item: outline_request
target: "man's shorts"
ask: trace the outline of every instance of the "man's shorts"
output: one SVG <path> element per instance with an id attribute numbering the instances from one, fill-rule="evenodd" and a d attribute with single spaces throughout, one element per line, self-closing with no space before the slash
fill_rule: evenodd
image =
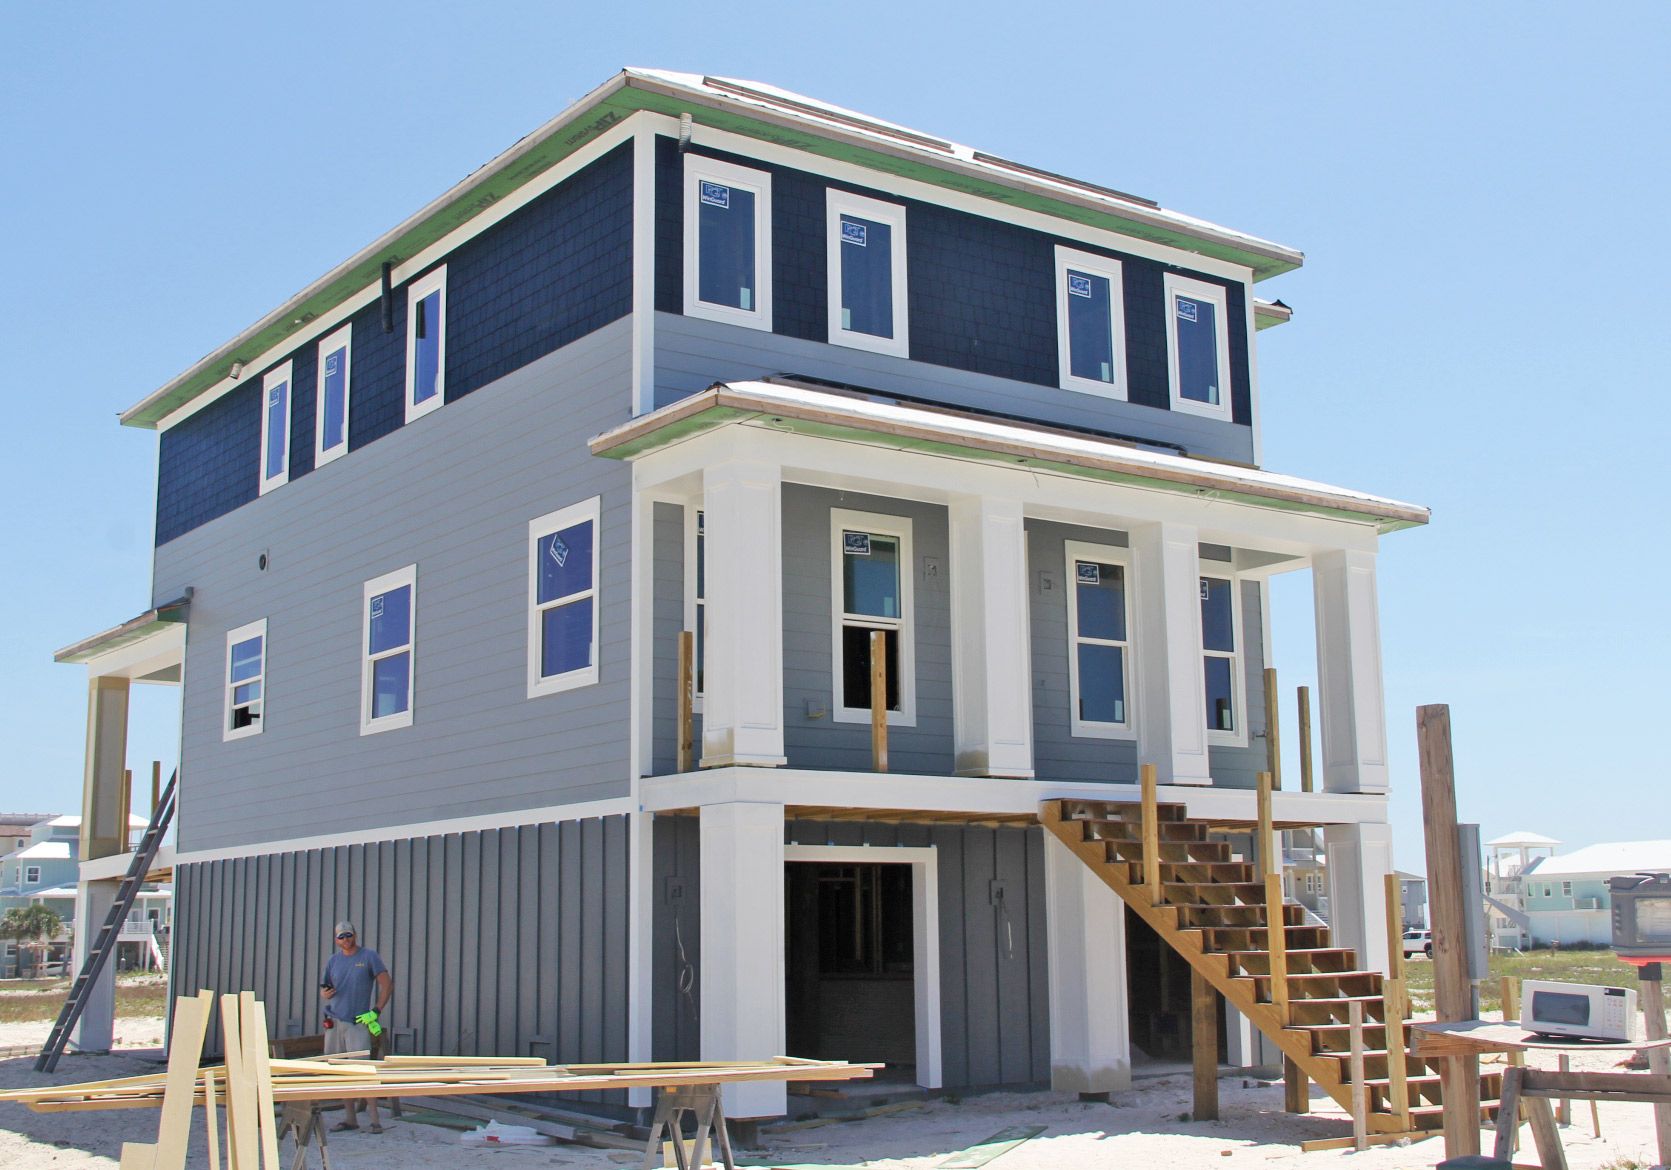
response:
<path id="1" fill-rule="evenodd" d="M 367 1028 L 362 1025 L 336 1020 L 332 1028 L 325 1030 L 324 1054 L 330 1055 L 356 1051 L 368 1051 L 371 1047 L 371 1037 Z"/>

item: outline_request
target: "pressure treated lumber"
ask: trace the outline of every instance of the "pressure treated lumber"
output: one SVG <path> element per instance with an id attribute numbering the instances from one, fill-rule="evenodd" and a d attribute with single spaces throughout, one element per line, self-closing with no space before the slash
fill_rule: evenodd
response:
<path id="1" fill-rule="evenodd" d="M 1274 667 L 1266 667 L 1263 673 L 1266 726 L 1267 768 L 1271 775 L 1274 789 L 1281 789 L 1280 716 L 1278 693 L 1277 672 Z"/>
<path id="2" fill-rule="evenodd" d="M 888 751 L 888 740 L 886 666 L 886 632 L 874 629 L 870 635 L 870 656 L 871 734 L 874 771 L 884 773 L 889 770 Z"/>
<path id="3" fill-rule="evenodd" d="M 680 632 L 678 640 L 678 668 L 677 679 L 678 695 L 677 718 L 677 771 L 682 774 L 692 771 L 694 751 L 693 739 L 694 673 L 694 634 L 689 630 Z"/>
<path id="4" fill-rule="evenodd" d="M 1192 1119 L 1196 1121 L 1217 1120 L 1219 1116 L 1218 1072 L 1218 995 L 1199 970 L 1191 969 L 1191 1025 L 1194 1089 Z"/>
<path id="5" fill-rule="evenodd" d="M 1664 1041 L 1667 1037 L 1663 988 L 1663 963 L 1646 964 L 1639 969 L 1640 998 L 1645 1018 L 1644 1031 L 1648 1041 Z M 1661 1165 L 1671 1165 L 1671 1103 L 1655 1104 L 1655 1121 L 1659 1160 Z M 1662 1045 L 1648 1051 L 1649 1071 L 1660 1076 L 1671 1074 L 1671 1051 Z"/>
<path id="6" fill-rule="evenodd" d="M 1297 692 L 1299 751 L 1301 782 L 1301 791 L 1308 793 L 1313 791 L 1312 725 L 1310 690 L 1308 686 L 1299 686 Z"/>
<path id="7" fill-rule="evenodd" d="M 1389 1100 L 1391 1110 L 1407 1128 L 1410 1124 L 1406 1053 L 1407 1049 L 1404 1021 L 1409 1013 L 1405 976 L 1405 958 L 1402 939 L 1403 929 L 1401 886 L 1397 873 L 1384 874 L 1384 893 L 1389 969 L 1383 985 L 1383 996 L 1386 1003 L 1386 1048 L 1388 1052 Z"/>

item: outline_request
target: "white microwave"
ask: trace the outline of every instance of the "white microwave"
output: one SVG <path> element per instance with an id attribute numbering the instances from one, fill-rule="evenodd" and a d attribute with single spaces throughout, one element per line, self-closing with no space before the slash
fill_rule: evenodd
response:
<path id="1" fill-rule="evenodd" d="M 1521 1026 L 1528 1031 L 1544 1035 L 1629 1043 L 1636 1040 L 1636 991 L 1622 988 L 1548 981 L 1524 980 L 1521 985 L 1522 1001 Z"/>

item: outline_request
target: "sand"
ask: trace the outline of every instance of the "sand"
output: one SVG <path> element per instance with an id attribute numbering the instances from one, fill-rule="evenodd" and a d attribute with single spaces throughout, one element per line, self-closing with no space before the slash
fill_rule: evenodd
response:
<path id="1" fill-rule="evenodd" d="M 1227 1073 L 1221 1083 L 1221 1120 L 1205 1124 L 1178 1120 L 1190 1107 L 1191 1083 L 1183 1074 L 1141 1079 L 1107 1105 L 1050 1093 L 997 1093 L 930 1102 L 907 1111 L 768 1136 L 761 1149 L 739 1159 L 752 1166 L 811 1167 L 875 1167 L 886 1170 L 923 1170 L 1009 1126 L 1046 1126 L 1045 1133 L 992 1161 L 993 1170 L 1150 1170 L 1231 1170 L 1256 1166 L 1324 1170 L 1344 1159 L 1351 1170 L 1394 1170 L 1433 1166 L 1443 1158 L 1442 1141 L 1434 1139 L 1402 1147 L 1374 1147 L 1362 1154 L 1340 1151 L 1300 1154 L 1300 1140 L 1350 1134 L 1345 1114 L 1324 1097 L 1313 1098 L 1313 1113 L 1299 1118 L 1281 1113 L 1282 1088 Z M 639 1165 L 636 1154 L 566 1146 L 525 1149 L 461 1149 L 456 1131 L 410 1122 L 393 1122 L 381 1136 L 366 1132 L 330 1135 L 333 1166 L 454 1170 L 527 1167 L 619 1168 Z M 156 1114 L 150 1110 L 36 1114 L 20 1106 L 0 1103 L 0 1168 L 115 1167 L 122 1141 L 155 1141 Z M 1653 1163 L 1652 1110 L 1646 1105 L 1610 1104 L 1601 1106 L 1602 1139 L 1591 1136 L 1588 1104 L 1574 1102 L 1574 1124 L 1562 1131 L 1570 1165 L 1575 1170 Z M 0 1088 L 99 1079 L 153 1071 L 161 1062 L 162 1019 L 120 1019 L 117 1030 L 127 1047 L 106 1056 L 67 1056 L 49 1079 L 34 1073 L 30 1056 L 0 1060 Z M 0 1025 L 0 1048 L 39 1041 L 47 1031 L 44 1025 Z M 194 1134 L 189 1165 L 195 1170 L 208 1166 L 200 1125 Z M 1576 1068 L 1610 1068 L 1613 1056 L 1575 1058 Z M 1533 1161 L 1529 1132 L 1523 1130 L 1523 1163 Z"/>

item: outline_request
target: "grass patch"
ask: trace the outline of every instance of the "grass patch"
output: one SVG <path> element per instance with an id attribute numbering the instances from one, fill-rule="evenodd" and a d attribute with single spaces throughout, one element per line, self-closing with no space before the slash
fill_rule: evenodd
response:
<path id="1" fill-rule="evenodd" d="M 52 979 L 48 980 L 19 980 L 0 983 L 0 1023 L 50 1022 L 56 1018 L 69 992 L 71 979 Z M 117 1017 L 152 1017 L 165 1015 L 168 997 L 167 978 L 157 975 L 135 975 L 117 977 L 115 1012 Z"/>
<path id="2" fill-rule="evenodd" d="M 1622 961 L 1610 950 L 1541 950 L 1493 955 L 1490 960 L 1490 978 L 1481 988 L 1481 1005 L 1484 1012 L 1501 1011 L 1500 980 L 1504 977 L 1550 980 L 1583 984 L 1636 988 L 1639 982 L 1636 968 Z M 1425 958 L 1412 958 L 1406 961 L 1405 971 L 1413 1007 L 1416 1011 L 1432 1010 L 1434 1004 L 1433 963 Z"/>

